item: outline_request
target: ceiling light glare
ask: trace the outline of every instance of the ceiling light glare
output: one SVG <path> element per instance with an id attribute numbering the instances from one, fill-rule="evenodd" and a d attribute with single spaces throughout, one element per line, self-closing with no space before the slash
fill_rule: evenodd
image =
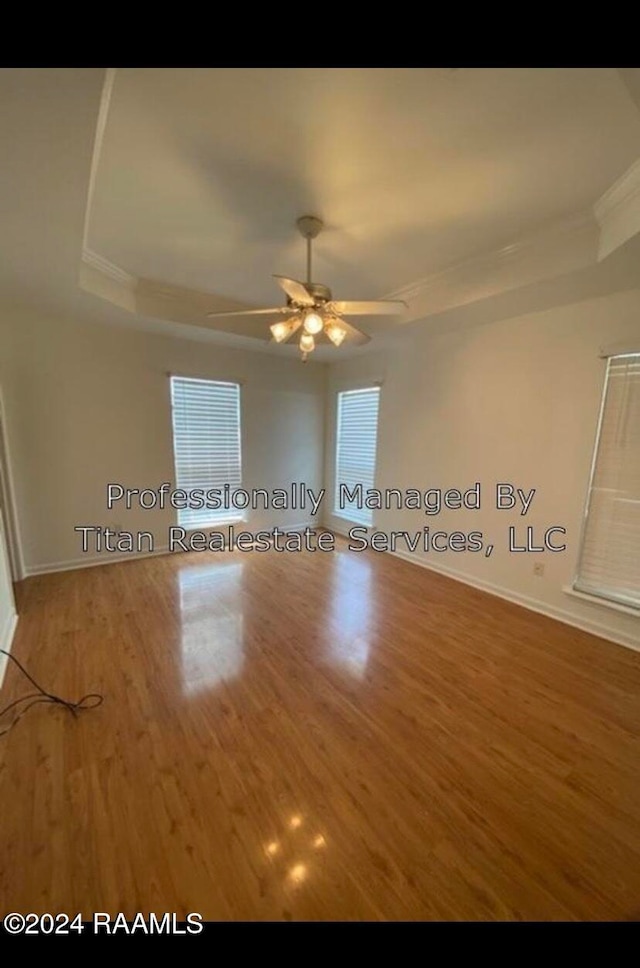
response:
<path id="1" fill-rule="evenodd" d="M 322 317 L 316 311 L 311 311 L 306 313 L 304 320 L 304 328 L 305 332 L 312 335 L 316 335 L 322 331 L 324 324 Z"/>

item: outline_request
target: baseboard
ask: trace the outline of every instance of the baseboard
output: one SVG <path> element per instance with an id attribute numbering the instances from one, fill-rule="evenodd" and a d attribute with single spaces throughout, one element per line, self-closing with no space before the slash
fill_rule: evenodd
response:
<path id="1" fill-rule="evenodd" d="M 79 558 L 24 567 L 24 577 L 31 577 L 43 574 L 67 571 L 145 558 L 168 554 L 174 554 L 185 553 L 179 548 L 170 553 L 168 545 L 162 545 L 149 552 L 120 553 L 116 552 L 106 552 L 102 554 L 84 555 Z M 308 522 L 289 525 L 274 525 L 270 528 L 261 528 L 251 529 L 245 526 L 236 530 L 257 531 L 270 531 L 274 526 L 289 532 L 303 532 L 307 527 L 317 530 L 324 530 L 323 527 L 313 522 Z"/>
<path id="2" fill-rule="evenodd" d="M 640 652 L 640 644 L 637 638 L 620 632 L 603 623 L 591 620 L 578 618 L 572 613 L 560 608 L 552 606 L 483 579 L 473 577 L 441 564 L 434 564 L 407 551 L 381 552 L 398 557 L 411 563 L 443 575 L 457 581 L 486 592 L 563 623 L 589 633 L 606 639 L 614 643 Z M 348 539 L 349 533 L 333 527 L 327 529 Z"/>
<path id="3" fill-rule="evenodd" d="M 149 552 L 123 553 L 111 552 L 94 555 L 84 555 L 80 558 L 25 567 L 25 577 L 31 577 L 42 574 L 60 572 L 116 563 L 126 561 L 131 561 L 168 554 L 169 550 L 166 545 Z"/>
<path id="4" fill-rule="evenodd" d="M 18 617 L 15 611 L 11 611 L 7 617 L 3 627 L 0 631 L 0 648 L 10 653 L 14 634 L 17 625 Z M 8 660 L 7 655 L 0 654 L 0 689 L 1 691 Z"/>
<path id="5" fill-rule="evenodd" d="M 608 640 L 636 651 L 640 651 L 640 644 L 637 639 L 613 629 L 606 624 L 579 618 L 563 609 L 544 603 L 525 595 L 517 593 L 491 582 L 462 573 L 441 564 L 436 565 L 414 556 L 409 552 L 395 550 L 387 553 L 470 586 L 494 595 L 503 599 L 581 630 Z"/>

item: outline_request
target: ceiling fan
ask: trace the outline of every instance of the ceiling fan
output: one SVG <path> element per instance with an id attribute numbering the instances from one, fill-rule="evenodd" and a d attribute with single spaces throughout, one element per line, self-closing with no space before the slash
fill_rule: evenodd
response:
<path id="1" fill-rule="evenodd" d="M 319 342 L 330 342 L 338 347 L 345 341 L 354 345 L 361 345 L 369 341 L 370 337 L 345 320 L 342 316 L 359 315 L 395 315 L 401 313 L 407 305 L 401 300 L 352 301 L 334 300 L 330 289 L 323 284 L 312 282 L 312 242 L 323 228 L 323 221 L 313 216 L 304 216 L 296 220 L 296 224 L 300 233 L 307 242 L 307 282 L 302 282 L 279 275 L 273 275 L 287 297 L 286 305 L 282 307 L 208 313 L 208 318 L 238 316 L 283 314 L 287 318 L 270 325 L 273 340 L 278 343 L 288 343 L 302 327 L 299 345 L 303 363 Z"/>

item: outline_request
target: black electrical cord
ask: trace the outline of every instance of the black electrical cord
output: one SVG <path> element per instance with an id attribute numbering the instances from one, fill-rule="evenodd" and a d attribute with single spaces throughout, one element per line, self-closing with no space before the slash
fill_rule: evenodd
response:
<path id="1" fill-rule="evenodd" d="M 0 711 L 0 720 L 10 710 L 18 707 L 28 700 L 32 700 L 20 710 L 8 726 L 0 730 L 0 737 L 8 733 L 31 707 L 39 703 L 47 703 L 61 705 L 75 716 L 81 711 L 95 708 L 102 704 L 104 697 L 97 693 L 89 693 L 76 702 L 66 700 L 43 689 L 17 659 L 4 649 L 0 649 L 0 653 L 6 655 L 20 670 L 24 675 L 36 688 L 37 692 L 27 694 L 15 700 Z"/>

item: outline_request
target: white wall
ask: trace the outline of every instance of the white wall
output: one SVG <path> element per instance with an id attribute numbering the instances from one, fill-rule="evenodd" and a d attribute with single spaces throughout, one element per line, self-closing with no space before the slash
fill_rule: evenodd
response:
<path id="1" fill-rule="evenodd" d="M 176 511 L 106 510 L 106 485 L 117 481 L 128 487 L 155 487 L 174 478 L 168 372 L 214 379 L 239 380 L 242 384 L 243 486 L 272 488 L 303 479 L 313 488 L 321 486 L 322 475 L 325 367 L 301 365 L 299 361 L 106 325 L 46 317 L 33 310 L 0 309 L 0 370 L 24 564 L 28 573 L 88 562 L 89 556 L 81 553 L 80 535 L 73 530 L 76 525 L 99 525 L 154 532 L 157 547 L 165 546 L 168 527 L 176 522 Z M 253 530 L 278 524 L 290 527 L 309 521 L 300 511 L 268 512 L 250 512 L 246 527 Z"/>
<path id="2" fill-rule="evenodd" d="M 605 363 L 599 356 L 600 347 L 640 337 L 640 291 L 634 290 L 497 322 L 430 335 L 428 322 L 393 351 L 332 365 L 328 383 L 325 485 L 328 489 L 325 507 L 333 508 L 335 403 L 337 391 L 382 380 L 376 487 L 465 488 L 481 481 L 483 501 L 481 511 L 449 510 L 428 518 L 421 511 L 374 511 L 374 529 L 418 531 L 425 525 L 448 531 L 482 530 L 496 546 L 492 556 L 450 552 L 413 555 L 414 559 L 627 644 L 640 646 L 640 618 L 567 595 L 563 590 L 573 579 L 604 375 Z M 536 531 L 555 524 L 567 528 L 568 550 L 561 554 L 510 554 L 506 539 L 510 524 L 535 526 Z M 493 488 L 501 480 L 537 492 L 527 517 L 495 509 Z M 350 524 L 328 513 L 326 524 L 345 532 Z M 546 567 L 543 578 L 533 576 L 533 564 L 541 559 Z"/>

